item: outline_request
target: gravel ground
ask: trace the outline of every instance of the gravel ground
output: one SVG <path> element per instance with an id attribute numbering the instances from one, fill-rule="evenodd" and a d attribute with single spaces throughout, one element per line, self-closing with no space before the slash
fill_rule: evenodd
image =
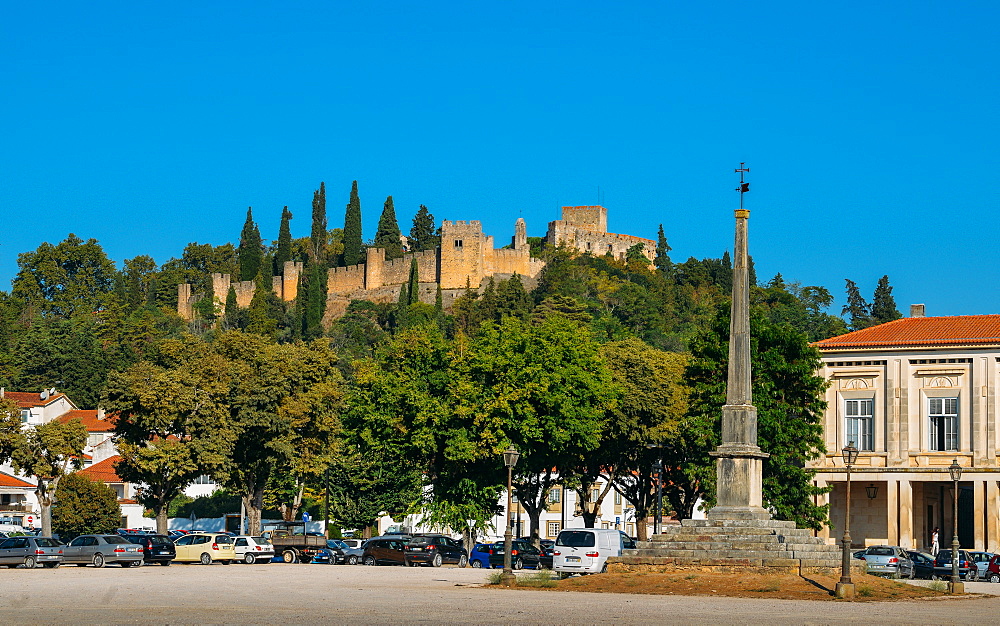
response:
<path id="1" fill-rule="evenodd" d="M 666 596 L 519 591 L 479 588 L 489 572 L 475 569 L 266 564 L 209 566 L 176 564 L 169 567 L 147 566 L 138 569 L 61 567 L 55 570 L 0 569 L 0 620 L 5 623 L 156 623 L 160 624 L 259 623 L 489 623 L 589 624 L 610 623 L 733 624 L 765 621 L 770 624 L 884 623 L 907 624 L 993 623 L 1000 610 L 1000 598 L 988 597 L 888 603 L 847 603 Z"/>

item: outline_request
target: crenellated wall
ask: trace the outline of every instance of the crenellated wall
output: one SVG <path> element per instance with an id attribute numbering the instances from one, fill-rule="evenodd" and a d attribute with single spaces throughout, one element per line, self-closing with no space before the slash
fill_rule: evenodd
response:
<path id="1" fill-rule="evenodd" d="M 178 292 L 177 314 L 183 319 L 188 320 L 193 319 L 193 304 L 191 290 L 191 285 L 188 283 L 177 284 Z"/>
<path id="2" fill-rule="evenodd" d="M 328 271 L 328 296 L 334 294 L 345 294 L 365 288 L 365 265 L 353 265 L 355 266 L 331 268 Z"/>
<path id="3" fill-rule="evenodd" d="M 588 253 L 598 256 L 610 254 L 617 259 L 624 259 L 628 249 L 637 244 L 642 245 L 644 255 L 651 261 L 655 259 L 656 241 L 633 236 L 590 230 L 564 220 L 557 220 L 549 223 L 546 241 L 552 244 L 571 247 L 583 253 Z"/>

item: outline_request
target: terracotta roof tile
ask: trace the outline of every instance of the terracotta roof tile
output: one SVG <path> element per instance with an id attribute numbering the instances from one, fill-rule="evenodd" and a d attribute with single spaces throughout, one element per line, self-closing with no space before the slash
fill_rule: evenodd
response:
<path id="1" fill-rule="evenodd" d="M 21 479 L 2 472 L 0 472 L 0 487 L 27 488 L 35 488 L 35 485 L 27 482 Z"/>
<path id="2" fill-rule="evenodd" d="M 116 455 L 78 471 L 77 473 L 88 477 L 93 480 L 108 483 L 121 483 L 125 482 L 116 474 L 115 465 L 122 457 Z"/>
<path id="3" fill-rule="evenodd" d="M 57 393 L 49 396 L 44 401 L 40 396 L 38 392 L 22 392 L 4 391 L 4 397 L 14 399 L 22 409 L 45 406 L 63 397 L 65 394 Z"/>
<path id="4" fill-rule="evenodd" d="M 1000 315 L 970 315 L 965 316 L 931 317 L 905 318 L 812 343 L 821 351 L 842 348 L 906 347 L 972 345 L 1000 345 Z"/>
<path id="5" fill-rule="evenodd" d="M 108 415 L 103 419 L 99 419 L 96 410 L 72 410 L 56 419 L 62 423 L 66 423 L 74 419 L 80 419 L 86 429 L 89 433 L 102 432 L 109 432 L 113 431 L 116 419 L 116 415 L 112 414 Z"/>

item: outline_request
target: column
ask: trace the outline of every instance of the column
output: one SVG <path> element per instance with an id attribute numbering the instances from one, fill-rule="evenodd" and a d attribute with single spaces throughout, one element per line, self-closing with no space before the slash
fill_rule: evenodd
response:
<path id="1" fill-rule="evenodd" d="M 913 537 L 913 511 L 912 488 L 910 481 L 907 479 L 902 479 L 898 482 L 899 492 L 898 500 L 899 514 L 899 545 L 905 548 L 914 549 L 920 549 L 920 547 Z"/>
<path id="2" fill-rule="evenodd" d="M 886 501 L 887 523 L 886 537 L 888 545 L 900 545 L 898 532 L 899 522 L 898 493 L 898 481 L 886 478 Z"/>
<path id="3" fill-rule="evenodd" d="M 991 479 L 986 481 L 986 527 L 987 545 L 986 550 L 992 552 L 1000 551 L 1000 489 L 996 480 Z"/>
<path id="4" fill-rule="evenodd" d="M 815 496 L 815 504 L 819 506 L 829 505 L 829 493 L 824 493 Z M 830 536 L 830 528 L 829 524 L 825 524 L 820 530 L 816 532 L 816 536 L 825 540 L 829 540 Z M 826 488 L 828 485 L 827 480 L 818 478 L 814 480 L 814 485 L 819 488 Z"/>
<path id="5" fill-rule="evenodd" d="M 974 499 L 974 548 L 977 550 L 984 550 L 986 545 L 984 524 L 985 522 L 985 499 L 986 491 L 985 480 L 977 479 L 972 480 Z"/>

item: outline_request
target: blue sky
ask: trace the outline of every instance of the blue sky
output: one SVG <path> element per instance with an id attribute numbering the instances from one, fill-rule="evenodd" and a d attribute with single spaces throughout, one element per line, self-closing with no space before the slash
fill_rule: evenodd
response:
<path id="1" fill-rule="evenodd" d="M 751 251 L 762 279 L 781 271 L 785 279 L 827 287 L 843 305 L 845 277 L 855 280 L 869 298 L 879 277 L 888 273 L 899 308 L 905 315 L 911 302 L 927 303 L 929 315 L 1000 313 L 1000 261 L 997 247 L 999 90 L 995 67 L 1000 2 L 632 2 L 181 2 L 21 3 L 5 6 L 0 42 L 0 115 L 4 128 L 0 142 L 0 288 L 6 288 L 17 270 L 16 255 L 73 234 L 98 239 L 115 262 L 148 253 L 162 264 L 190 243 L 237 241 L 247 207 L 252 205 L 264 238 L 275 239 L 282 205 L 294 211 L 293 236 L 308 235 L 312 191 L 326 181 L 330 226 L 341 224 L 352 180 L 359 180 L 366 239 L 372 237 L 385 197 L 391 194 L 404 232 L 420 203 L 439 219 L 479 219 L 499 243 L 511 236 L 515 219 L 525 217 L 530 235 L 541 235 L 562 206 L 601 203 L 609 208 L 609 230 L 653 238 L 662 222 L 677 261 L 720 255 L 732 246 L 732 210 L 738 201 L 733 170 L 741 160 L 750 166 Z"/>

